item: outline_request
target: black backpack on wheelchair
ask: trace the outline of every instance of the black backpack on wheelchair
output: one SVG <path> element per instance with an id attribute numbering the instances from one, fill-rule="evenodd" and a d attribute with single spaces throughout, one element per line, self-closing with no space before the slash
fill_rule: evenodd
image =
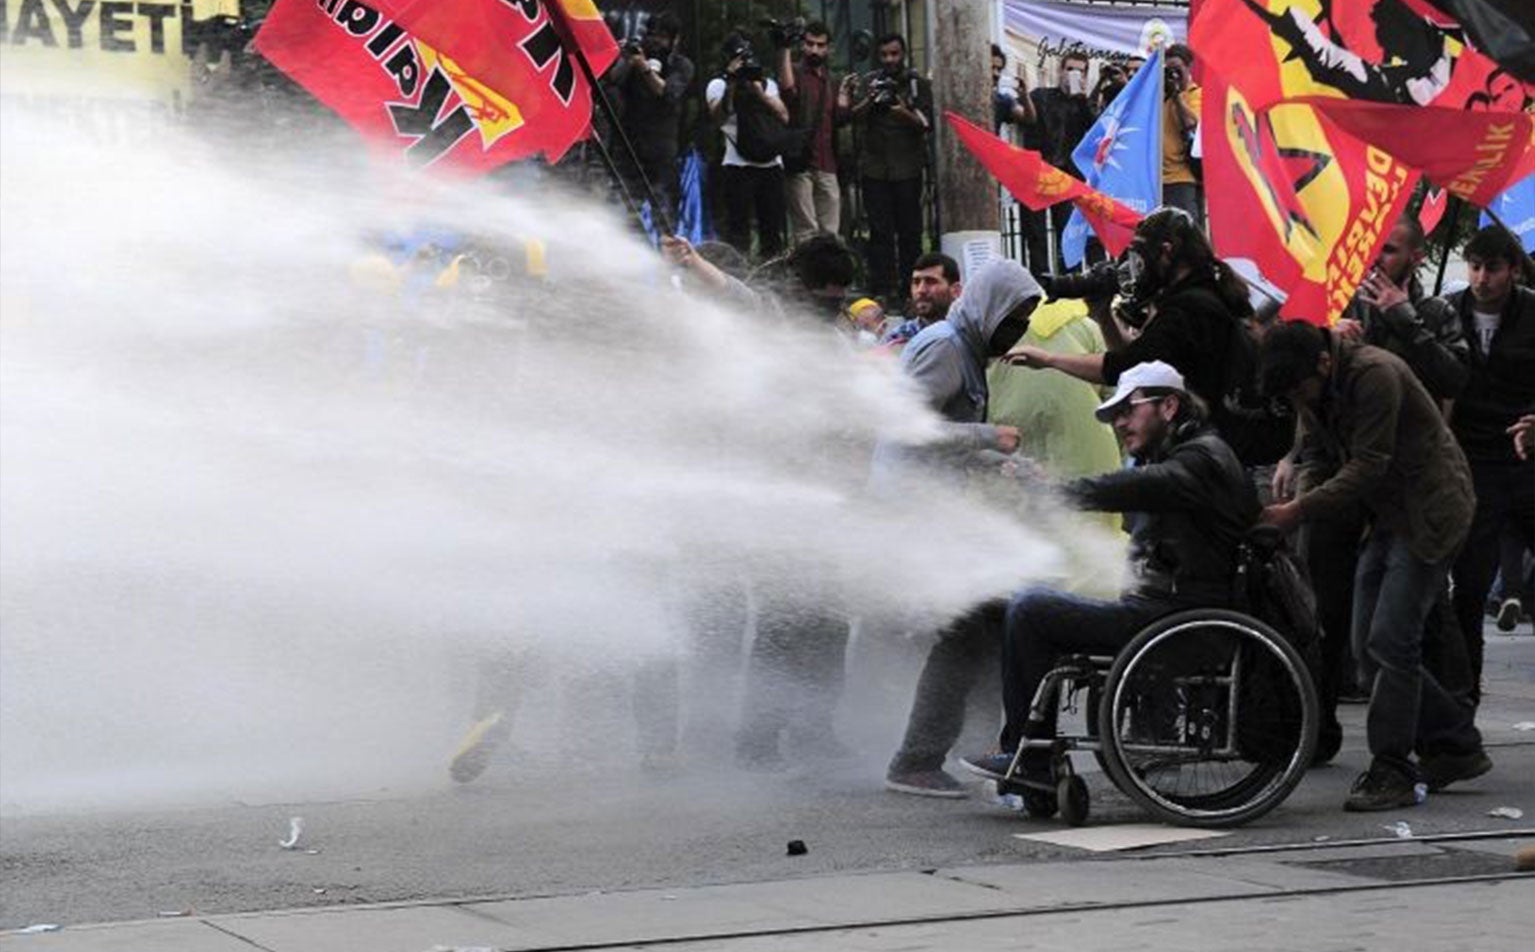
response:
<path id="1" fill-rule="evenodd" d="M 1272 526 L 1258 526 L 1251 530 L 1240 545 L 1234 585 L 1234 600 L 1239 610 L 1265 623 L 1282 636 L 1299 653 L 1314 683 L 1320 683 L 1321 670 L 1320 630 L 1315 595 L 1302 563 L 1289 548 L 1282 533 Z M 1299 711 L 1285 709 L 1287 697 L 1292 705 L 1296 698 L 1263 690 L 1264 686 L 1283 674 L 1277 669 L 1278 662 L 1270 655 L 1255 653 L 1251 660 L 1254 669 L 1239 695 L 1238 736 L 1244 747 L 1261 758 L 1266 752 L 1277 757 L 1288 753 L 1288 749 L 1264 750 L 1274 742 L 1261 739 L 1259 734 L 1242 727 L 1287 722 L 1299 716 Z"/>

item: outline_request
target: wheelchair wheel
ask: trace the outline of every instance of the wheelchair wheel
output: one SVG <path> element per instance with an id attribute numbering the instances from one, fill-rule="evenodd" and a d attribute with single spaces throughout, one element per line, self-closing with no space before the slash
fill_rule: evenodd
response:
<path id="1" fill-rule="evenodd" d="M 1219 609 L 1194 609 L 1162 619 L 1140 632 L 1116 659 L 1109 672 L 1098 712 L 1099 735 L 1109 776 L 1121 790 L 1158 818 L 1177 824 L 1201 827 L 1234 827 L 1263 815 L 1285 799 L 1304 775 L 1316 743 L 1320 706 L 1304 661 L 1291 645 L 1266 625 L 1246 615 Z"/>

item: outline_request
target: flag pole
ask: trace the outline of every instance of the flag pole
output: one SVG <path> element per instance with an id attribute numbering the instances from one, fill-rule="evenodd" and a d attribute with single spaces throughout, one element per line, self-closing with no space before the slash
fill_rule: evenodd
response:
<path id="1" fill-rule="evenodd" d="M 671 211 L 662 207 L 653 187 L 640 163 L 631 141 L 623 129 L 612 105 L 579 44 L 572 44 L 566 49 L 579 65 L 595 100 L 608 122 L 612 135 L 616 135 L 623 149 L 623 154 L 632 164 L 643 190 L 643 198 L 648 201 L 651 209 L 651 221 L 662 235 L 672 235 Z M 616 177 L 622 178 L 609 155 L 609 168 Z"/>
<path id="2" fill-rule="evenodd" d="M 1436 298 L 1441 294 L 1449 256 L 1463 202 L 1453 193 L 1448 193 L 1448 200 L 1450 204 L 1449 219 L 1446 229 L 1445 245 L 1438 268 L 1433 294 Z"/>
<path id="3" fill-rule="evenodd" d="M 602 163 L 616 183 L 627 211 L 639 221 L 640 215 L 640 207 L 623 176 L 620 174 L 610 150 L 594 128 L 591 138 L 597 150 Z"/>

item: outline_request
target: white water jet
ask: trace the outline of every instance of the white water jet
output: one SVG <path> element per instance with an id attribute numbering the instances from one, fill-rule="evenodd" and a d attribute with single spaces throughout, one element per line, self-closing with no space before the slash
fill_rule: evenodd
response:
<path id="1" fill-rule="evenodd" d="M 653 253 L 601 210 L 548 190 L 435 186 L 363 172 L 354 157 L 311 153 L 238 161 L 239 150 L 168 131 L 119 149 L 53 128 L 48 119 L 7 105 L 0 157 L 0 810 L 16 811 L 189 799 L 300 796 L 445 782 L 442 764 L 468 711 L 467 672 L 476 657 L 528 645 L 574 668 L 676 651 L 678 596 L 810 558 L 834 571 L 851 612 L 905 612 L 932 623 L 1058 566 L 1056 546 L 1019 519 L 1017 501 L 939 481 L 903 500 L 872 502 L 864 494 L 869 449 L 880 434 L 920 439 L 936 426 L 890 362 L 853 354 L 823 328 L 729 311 L 677 290 Z M 528 236 L 546 243 L 550 276 L 483 289 L 391 295 L 373 286 L 360 266 L 382 231 L 443 222 L 514 258 Z"/>

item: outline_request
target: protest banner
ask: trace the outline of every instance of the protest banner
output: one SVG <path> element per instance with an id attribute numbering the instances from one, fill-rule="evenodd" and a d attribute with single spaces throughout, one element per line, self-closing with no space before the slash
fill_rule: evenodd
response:
<path id="1" fill-rule="evenodd" d="M 1152 49 L 1187 40 L 1188 10 L 1182 6 L 1141 4 L 1132 5 L 1072 4 L 1043 0 L 1001 0 L 1005 51 L 1009 54 L 1009 70 L 1022 70 L 1031 88 L 1056 85 L 1059 79 L 1057 69 L 1061 54 L 1068 50 L 1080 50 L 1092 60 L 1124 61 L 1132 56 L 1148 57 Z M 1096 73 L 1091 73 L 1089 83 L 1096 82 Z"/>
<path id="2" fill-rule="evenodd" d="M 140 2 L 81 0 L 0 0 L 0 95 L 57 101 L 64 110 L 88 108 L 99 103 L 112 110 L 133 102 L 171 111 L 180 107 L 194 91 L 194 53 L 199 40 L 234 40 L 233 35 L 213 36 L 225 20 L 239 15 L 239 0 L 167 0 Z"/>

